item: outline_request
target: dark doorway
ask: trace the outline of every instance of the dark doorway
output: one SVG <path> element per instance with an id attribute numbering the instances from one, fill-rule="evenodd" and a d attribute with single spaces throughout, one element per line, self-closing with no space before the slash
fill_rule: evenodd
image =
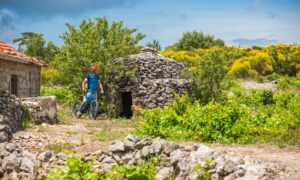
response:
<path id="1" fill-rule="evenodd" d="M 123 92 L 122 94 L 121 92 L 122 100 L 122 104 L 123 110 L 122 108 L 121 116 L 128 118 L 131 118 L 133 114 L 131 109 L 132 103 L 132 97 L 131 92 Z"/>
<path id="2" fill-rule="evenodd" d="M 11 75 L 11 85 L 10 90 L 11 94 L 13 94 L 17 96 L 18 88 L 17 90 L 18 84 L 17 75 Z"/>

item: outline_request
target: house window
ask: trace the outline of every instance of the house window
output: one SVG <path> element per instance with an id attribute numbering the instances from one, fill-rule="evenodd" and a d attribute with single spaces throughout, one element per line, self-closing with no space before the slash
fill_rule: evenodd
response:
<path id="1" fill-rule="evenodd" d="M 18 84 L 17 75 L 11 75 L 11 86 L 10 90 L 11 94 L 17 95 L 18 89 L 17 90 Z"/>

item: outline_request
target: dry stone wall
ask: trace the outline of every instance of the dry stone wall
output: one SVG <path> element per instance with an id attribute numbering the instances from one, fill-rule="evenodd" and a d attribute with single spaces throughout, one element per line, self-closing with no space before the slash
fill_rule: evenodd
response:
<path id="1" fill-rule="evenodd" d="M 35 124 L 47 123 L 48 124 L 55 124 L 58 122 L 57 111 L 57 100 L 56 96 L 39 96 L 41 97 L 22 98 L 22 105 L 24 109 L 28 110 L 31 116 L 34 120 Z"/>
<path id="2" fill-rule="evenodd" d="M 185 145 L 173 142 L 165 141 L 158 138 L 153 139 L 149 138 L 142 139 L 130 134 L 123 140 L 118 140 L 111 142 L 107 151 L 100 150 L 92 152 L 87 152 L 83 154 L 77 154 L 76 156 L 86 162 L 90 162 L 95 170 L 100 173 L 106 172 L 110 172 L 113 165 L 121 165 L 126 164 L 134 166 L 138 166 L 149 161 L 150 157 L 155 157 L 159 160 L 155 165 L 155 173 L 158 180 L 174 179 L 179 180 L 194 180 L 208 172 L 212 179 L 219 180 L 230 180 L 237 179 L 241 180 L 278 179 L 278 180 L 291 179 L 295 171 L 281 162 L 264 160 L 263 161 L 250 156 L 240 155 L 230 152 L 223 152 L 217 151 L 205 145 L 201 144 Z M 63 168 L 68 158 L 75 155 L 46 151 L 38 153 L 32 152 L 28 149 L 19 141 L 12 140 L 8 142 L 0 143 L 0 179 L 45 179 L 48 175 L 52 168 L 57 167 Z"/>
<path id="3" fill-rule="evenodd" d="M 184 145 L 173 142 L 164 141 L 158 138 L 154 139 L 147 138 L 141 139 L 130 134 L 122 141 L 118 140 L 110 143 L 108 152 L 100 150 L 93 152 L 88 152 L 76 156 L 87 162 L 91 162 L 96 172 L 110 172 L 113 165 L 121 165 L 125 163 L 129 165 L 137 166 L 148 161 L 150 157 L 157 157 L 158 161 L 155 165 L 156 169 L 155 173 L 158 180 L 174 179 L 179 180 L 195 180 L 205 173 L 210 173 L 211 179 L 220 180 L 231 180 L 235 179 L 244 180 L 249 179 L 253 180 L 266 179 L 289 179 L 293 171 L 282 164 L 278 162 L 268 161 L 261 161 L 249 156 L 243 156 L 228 152 L 217 152 L 207 146 L 202 144 L 190 145 Z M 61 153 L 54 153 L 50 151 L 46 151 L 39 154 L 31 153 L 23 149 L 16 143 L 4 143 L 0 145 L 0 177 L 6 178 L 20 177 L 34 179 L 38 178 L 45 179 L 53 167 L 63 167 L 67 159 L 74 155 L 69 155 Z"/>
<path id="4" fill-rule="evenodd" d="M 183 94 L 188 92 L 188 80 L 184 79 L 182 75 L 183 71 L 187 69 L 187 66 L 184 64 L 157 54 L 155 50 L 150 48 L 142 49 L 141 53 L 136 55 L 131 56 L 136 62 L 138 67 L 137 72 L 137 78 L 139 83 L 135 91 L 134 105 L 141 106 L 147 108 L 161 107 L 174 101 L 174 93 Z"/>
<path id="5" fill-rule="evenodd" d="M 132 66 L 133 61 L 136 65 L 136 77 L 132 79 L 127 79 L 126 78 L 124 82 L 120 82 L 117 88 L 113 87 L 106 91 L 108 94 L 108 102 L 115 105 L 117 107 L 117 111 L 122 111 L 121 92 L 131 92 L 132 98 L 132 110 L 141 109 L 141 108 L 148 109 L 158 107 L 162 107 L 174 101 L 174 93 L 181 94 L 188 93 L 189 89 L 189 82 L 181 75 L 187 68 L 186 64 L 181 63 L 169 58 L 167 58 L 157 53 L 155 49 L 149 48 L 143 48 L 139 54 L 130 55 L 130 56 L 122 61 L 127 61 L 128 66 Z M 123 59 L 118 59 L 121 61 Z"/>
<path id="6" fill-rule="evenodd" d="M 22 110 L 22 106 L 20 100 L 14 95 L 10 94 L 4 90 L 0 89 L 0 143 L 10 140 L 11 136 L 11 133 L 15 132 L 21 129 Z"/>

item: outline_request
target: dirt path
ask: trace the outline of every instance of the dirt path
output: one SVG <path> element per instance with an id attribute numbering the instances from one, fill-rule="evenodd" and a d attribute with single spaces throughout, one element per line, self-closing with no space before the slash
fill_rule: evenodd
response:
<path id="1" fill-rule="evenodd" d="M 111 120 L 89 120 L 85 117 L 78 119 L 74 118 L 70 114 L 64 117 L 64 124 L 52 125 L 43 124 L 41 125 L 35 125 L 29 128 L 24 131 L 20 131 L 14 134 L 13 139 L 22 143 L 26 147 L 32 151 L 40 152 L 47 149 L 52 150 L 58 152 L 70 151 L 78 153 L 81 153 L 89 151 L 92 152 L 100 149 L 103 150 L 107 150 L 110 141 L 117 139 L 122 139 L 135 128 L 136 124 L 134 121 L 125 119 Z"/>
<path id="2" fill-rule="evenodd" d="M 300 148 L 292 147 L 279 148 L 279 147 L 271 145 L 211 145 L 212 148 L 216 151 L 221 152 L 219 153 L 226 152 L 232 152 L 240 155 L 244 155 L 254 157 L 259 160 L 265 162 L 270 162 L 279 163 L 286 167 L 293 172 L 291 178 L 292 179 L 300 179 Z"/>
<path id="3" fill-rule="evenodd" d="M 116 139 L 122 139 L 129 133 L 137 127 L 137 123 L 131 120 L 99 120 L 93 121 L 83 117 L 80 119 L 74 118 L 70 115 L 66 115 L 64 118 L 64 123 L 56 125 L 47 125 L 45 124 L 36 126 L 26 129 L 26 131 L 22 131 L 15 133 L 13 139 L 22 143 L 26 147 L 32 151 L 40 152 L 47 149 L 58 152 L 64 152 L 71 151 L 77 153 L 94 152 L 92 151 L 102 150 L 106 151 L 110 142 Z M 300 148 L 294 147 L 290 147 L 280 148 L 276 146 L 264 145 L 213 145 L 208 145 L 217 152 L 224 153 L 232 152 L 240 155 L 244 155 L 256 158 L 258 160 L 278 163 L 282 164 L 293 172 L 293 179 L 300 179 Z M 197 144 L 188 142 L 183 144 Z"/>

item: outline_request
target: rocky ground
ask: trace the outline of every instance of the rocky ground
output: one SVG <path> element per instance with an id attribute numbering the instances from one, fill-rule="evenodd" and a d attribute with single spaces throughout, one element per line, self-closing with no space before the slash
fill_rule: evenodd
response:
<path id="1" fill-rule="evenodd" d="M 290 147 L 280 148 L 275 146 L 263 145 L 222 145 L 210 144 L 206 145 L 194 142 L 168 142 L 158 139 L 140 139 L 128 134 L 138 126 L 134 121 L 118 119 L 116 120 L 88 120 L 84 117 L 80 119 L 73 118 L 70 114 L 66 113 L 61 117 L 62 123 L 57 125 L 50 125 L 46 124 L 34 125 L 25 130 L 14 133 L 11 141 L 7 143 L 1 143 L 0 148 L 0 176 L 15 178 L 19 175 L 26 178 L 33 179 L 38 176 L 45 177 L 52 167 L 59 166 L 63 166 L 70 152 L 75 153 L 87 161 L 91 161 L 95 169 L 102 171 L 108 171 L 111 165 L 120 163 L 121 161 L 131 164 L 136 164 L 144 162 L 146 157 L 155 155 L 161 158 L 157 166 L 157 178 L 164 179 L 170 175 L 175 175 L 176 179 L 194 179 L 202 173 L 203 169 L 193 170 L 199 163 L 203 165 L 208 161 L 212 161 L 211 166 L 205 169 L 212 174 L 213 179 L 295 179 L 300 179 L 300 148 L 294 147 Z"/>
<path id="2" fill-rule="evenodd" d="M 258 83 L 254 81 L 245 81 L 240 84 L 241 86 L 242 87 L 246 89 L 266 89 L 275 90 L 277 89 L 276 85 L 278 82 L 278 80 L 275 80 L 275 81 L 264 83 Z"/>
<path id="3" fill-rule="evenodd" d="M 59 162 L 55 165 L 63 165 L 67 155 L 64 153 L 73 152 L 84 157 L 88 160 L 97 159 L 93 164 L 96 168 L 108 170 L 111 165 L 123 160 L 128 163 L 132 163 L 142 159 L 150 154 L 155 154 L 162 157 L 161 162 L 158 166 L 159 170 L 157 176 L 161 179 L 171 173 L 176 173 L 179 179 L 194 179 L 200 172 L 192 172 L 193 167 L 204 162 L 208 159 L 214 163 L 209 170 L 213 175 L 214 179 L 289 179 L 300 179 L 300 148 L 292 147 L 279 148 L 275 146 L 261 145 L 202 145 L 198 143 L 189 142 L 175 143 L 158 140 L 151 141 L 150 139 L 139 140 L 135 137 L 129 136 L 123 141 L 114 141 L 117 140 L 122 140 L 137 126 L 136 123 L 130 120 L 101 120 L 91 121 L 84 118 L 80 119 L 73 118 L 69 115 L 65 115 L 64 124 L 52 125 L 45 124 L 32 126 L 24 131 L 20 131 L 14 134 L 10 144 L 6 144 L 6 152 L 11 152 L 15 155 L 2 159 L 2 168 L 12 168 L 8 165 L 14 166 L 13 162 L 18 162 L 21 168 L 29 172 L 33 171 L 32 167 L 44 167 L 39 171 L 39 175 L 45 177 L 49 170 L 54 166 L 52 162 Z M 16 145 L 27 150 L 18 150 L 14 151 Z M 28 153 L 33 151 L 34 155 Z M 38 162 L 33 160 L 38 158 Z"/>

